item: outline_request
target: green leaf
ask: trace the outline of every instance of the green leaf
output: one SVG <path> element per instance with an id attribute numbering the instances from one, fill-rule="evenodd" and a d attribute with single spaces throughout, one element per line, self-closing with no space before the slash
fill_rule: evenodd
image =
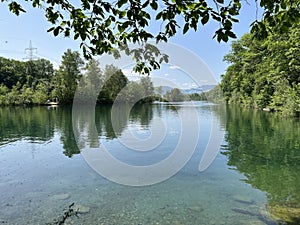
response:
<path id="1" fill-rule="evenodd" d="M 109 12 L 111 8 L 111 5 L 109 3 L 103 2 L 102 4 L 104 8 L 106 11 L 107 12 Z"/>
<path id="2" fill-rule="evenodd" d="M 220 17 L 213 14 L 211 14 L 212 18 L 217 21 L 221 22 L 221 18 Z"/>
<path id="3" fill-rule="evenodd" d="M 125 29 L 122 25 L 118 25 L 118 30 L 121 34 Z"/>
<path id="4" fill-rule="evenodd" d="M 126 4 L 127 1 L 125 0 L 119 0 L 117 4 L 117 5 L 120 9 L 124 4 Z"/>
<path id="5" fill-rule="evenodd" d="M 119 15 L 120 17 L 121 18 L 122 18 L 126 16 L 126 11 L 120 11 Z"/>
<path id="6" fill-rule="evenodd" d="M 70 35 L 70 29 L 67 28 L 64 33 L 65 37 L 69 37 Z"/>
<path id="7" fill-rule="evenodd" d="M 231 29 L 232 28 L 232 24 L 230 20 L 226 20 L 225 25 L 224 23 L 224 28 L 227 29 Z"/>
<path id="8" fill-rule="evenodd" d="M 220 43 L 222 39 L 221 34 L 222 33 L 218 33 L 217 36 L 217 41 Z"/>
<path id="9" fill-rule="evenodd" d="M 8 4 L 9 8 L 9 10 L 18 16 L 20 13 L 21 12 L 26 12 L 22 7 L 21 5 L 14 1 L 12 1 L 12 2 Z"/>
<path id="10" fill-rule="evenodd" d="M 189 23 L 186 23 L 183 30 L 183 34 L 185 34 L 189 29 Z"/>
<path id="11" fill-rule="evenodd" d="M 158 9 L 158 5 L 156 1 L 154 0 L 150 3 L 150 7 L 151 5 L 152 9 L 157 10 Z"/>
<path id="12" fill-rule="evenodd" d="M 231 21 L 236 22 L 236 23 L 240 21 L 239 20 L 235 18 L 231 18 Z"/>
<path id="13" fill-rule="evenodd" d="M 237 38 L 236 34 L 235 34 L 231 31 L 227 30 L 226 29 L 225 34 L 232 38 Z"/>
<path id="14" fill-rule="evenodd" d="M 227 42 L 229 38 L 228 37 L 226 34 L 222 34 L 222 36 L 221 37 L 224 42 Z"/>
<path id="15" fill-rule="evenodd" d="M 78 40 L 79 34 L 79 33 L 76 33 L 74 36 L 75 41 L 77 38 Z"/>
<path id="16" fill-rule="evenodd" d="M 209 14 L 205 14 L 205 16 L 201 19 L 201 23 L 204 25 L 208 22 L 209 18 Z"/>
<path id="17" fill-rule="evenodd" d="M 144 8 L 148 6 L 150 1 L 148 0 L 142 5 L 142 8 Z"/>
<path id="18" fill-rule="evenodd" d="M 156 20 L 157 20 L 161 19 L 163 12 L 159 12 L 156 16 Z"/>
<path id="19" fill-rule="evenodd" d="M 48 29 L 47 32 L 50 32 L 54 30 L 55 28 L 56 27 L 52 27 Z"/>
<path id="20" fill-rule="evenodd" d="M 53 32 L 54 36 L 57 36 L 59 33 L 60 27 L 56 27 Z"/>

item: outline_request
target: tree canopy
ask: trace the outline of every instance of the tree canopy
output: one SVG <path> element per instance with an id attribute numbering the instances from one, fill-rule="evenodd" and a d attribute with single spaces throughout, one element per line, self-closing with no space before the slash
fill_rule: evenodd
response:
<path id="1" fill-rule="evenodd" d="M 60 34 L 82 41 L 80 45 L 86 58 L 90 58 L 94 55 L 100 55 L 104 53 L 112 53 L 118 56 L 117 48 L 123 50 L 128 54 L 133 56 L 137 63 L 136 68 L 137 71 L 149 73 L 150 69 L 158 68 L 160 63 L 167 60 L 166 55 L 161 55 L 152 47 L 141 44 L 149 40 L 155 40 L 156 42 L 167 41 L 179 32 L 185 33 L 192 29 L 196 31 L 200 25 L 205 25 L 209 21 L 213 21 L 219 24 L 219 28 L 215 32 L 214 36 L 219 42 L 223 41 L 226 42 L 231 38 L 236 38 L 233 28 L 233 24 L 238 23 L 237 15 L 239 15 L 243 0 L 232 0 L 228 1 L 220 0 L 200 0 L 196 1 L 188 0 L 131 0 L 127 1 L 123 0 L 110 1 L 94 0 L 82 0 L 76 3 L 62 0 L 28 0 L 34 8 L 40 8 L 45 11 L 45 17 L 53 26 L 47 30 L 56 36 Z M 255 0 L 257 7 L 261 7 L 264 11 L 262 20 L 255 20 L 252 25 L 252 32 L 259 37 L 265 37 L 270 30 L 286 31 L 291 25 L 300 19 L 299 1 L 295 0 Z M 19 1 L 9 0 L 0 0 L 8 5 L 10 11 L 17 15 L 26 11 L 25 7 Z M 139 43 L 143 46 L 138 50 L 125 47 L 129 43 Z M 150 26 L 155 22 L 159 24 L 160 29 L 156 31 L 150 31 Z"/>
<path id="2" fill-rule="evenodd" d="M 285 114 L 291 114 L 300 115 L 300 50 L 300 27 L 298 22 L 290 28 L 288 33 L 283 34 L 275 32 L 261 42 L 252 38 L 253 34 L 246 34 L 239 40 L 233 42 L 231 52 L 224 57 L 224 60 L 231 64 L 227 69 L 226 73 L 222 77 L 221 87 L 228 102 L 233 102 L 241 104 L 245 106 L 259 108 L 267 108 L 271 110 L 283 112 Z"/>
<path id="3" fill-rule="evenodd" d="M 0 105 L 35 105 L 44 104 L 48 101 L 59 101 L 60 104 L 68 104 L 72 103 L 76 92 L 78 92 L 79 99 L 81 104 L 93 104 L 96 102 L 99 104 L 108 103 L 110 104 L 115 102 L 124 103 L 150 102 L 154 100 L 155 96 L 153 84 L 149 76 L 142 77 L 139 81 L 129 81 L 127 77 L 123 74 L 122 70 L 112 65 L 106 65 L 104 69 L 101 69 L 99 61 L 92 59 L 85 63 L 81 58 L 79 52 L 68 49 L 62 56 L 62 60 L 59 69 L 54 69 L 50 61 L 44 59 L 40 59 L 32 61 L 22 62 L 16 60 L 12 60 L 0 57 Z"/>

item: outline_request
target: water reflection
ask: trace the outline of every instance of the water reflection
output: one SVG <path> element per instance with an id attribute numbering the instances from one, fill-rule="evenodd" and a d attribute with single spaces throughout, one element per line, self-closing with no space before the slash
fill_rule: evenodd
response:
<path id="1" fill-rule="evenodd" d="M 228 160 L 228 164 L 231 168 L 240 172 L 245 176 L 244 182 L 249 184 L 253 187 L 261 190 L 267 193 L 268 202 L 267 209 L 273 218 L 286 223 L 295 224 L 300 224 L 300 173 L 300 123 L 298 119 L 284 118 L 273 115 L 257 111 L 245 110 L 239 108 L 231 107 L 227 109 L 226 119 L 226 132 L 227 130 L 226 138 L 227 144 L 223 149 L 223 154 L 227 156 Z"/>
<path id="2" fill-rule="evenodd" d="M 19 107 L 0 107 L 0 121 L 1 125 L 0 134 L 0 145 L 1 145 L 21 139 L 27 139 L 33 141 L 48 141 L 53 137 L 54 133 L 55 125 L 57 122 L 57 112 L 52 110 L 48 110 L 44 107 L 27 108 Z"/>
<path id="3" fill-rule="evenodd" d="M 60 139 L 63 145 L 63 152 L 66 156 L 71 157 L 75 154 L 79 154 L 80 151 L 75 140 L 72 124 L 72 107 L 59 107 L 55 108 L 43 107 L 0 107 L 0 114 L 1 127 L 0 132 L 0 146 L 23 139 L 29 140 L 35 142 L 43 142 L 50 141 L 54 136 L 55 132 L 60 132 Z M 97 134 L 96 136 L 91 133 L 88 133 L 88 143 L 92 146 L 97 146 L 99 137 L 103 137 L 110 140 L 114 139 L 120 136 L 127 125 L 129 121 L 140 124 L 145 127 L 147 127 L 153 118 L 153 109 L 152 105 L 144 104 L 136 104 L 130 111 L 129 117 L 123 112 L 127 111 L 129 106 L 125 105 L 116 106 L 116 113 L 113 117 L 114 120 L 112 124 L 112 106 L 106 105 L 96 107 L 95 114 L 91 115 L 92 111 L 85 107 L 82 108 L 79 113 L 82 120 L 76 121 L 81 124 L 79 132 L 86 128 L 87 124 L 90 126 L 96 126 Z M 93 130 L 88 127 L 87 131 Z M 88 118 L 88 123 L 85 122 Z"/>
<path id="4" fill-rule="evenodd" d="M 104 224 L 152 224 L 188 224 L 242 224 L 245 219 L 244 224 L 274 224 L 273 219 L 282 224 L 299 224 L 300 206 L 300 127 L 299 120 L 279 117 L 256 111 L 228 108 L 225 115 L 224 108 L 202 103 L 198 109 L 201 120 L 202 132 L 199 139 L 199 144 L 193 158 L 189 162 L 174 178 L 155 186 L 140 188 L 132 188 L 116 185 L 104 180 L 90 170 L 78 154 L 82 146 L 76 144 L 72 124 L 72 107 L 49 108 L 45 107 L 24 108 L 22 107 L 0 108 L 0 145 L 2 149 L 0 192 L 1 217 L 3 214 L 7 221 L 17 221 L 16 214 L 31 221 L 32 214 L 37 221 L 48 221 L 57 216 L 62 208 L 74 201 L 83 202 L 91 207 L 90 213 L 82 215 L 82 219 L 88 221 L 84 224 L 98 224 L 108 221 Z M 103 139 L 111 154 L 133 165 L 140 165 L 143 161 L 153 164 L 169 156 L 180 137 L 180 125 L 177 114 L 180 109 L 188 110 L 189 105 L 148 105 L 144 104 L 133 107 L 127 116 L 127 105 L 117 106 L 113 126 L 111 116 L 112 106 L 101 106 L 96 108 L 95 114 L 83 107 L 80 111 L 80 119 L 76 121 L 79 133 L 84 132 L 88 141 L 83 143 L 95 148 Z M 140 135 L 148 136 L 147 130 L 160 118 L 169 121 L 168 134 L 157 153 L 149 151 L 150 157 L 143 153 L 130 159 L 129 154 L 122 154 L 118 140 L 132 124 L 141 130 Z M 222 155 L 218 155 L 212 166 L 203 173 L 199 173 L 198 168 L 199 160 L 202 156 L 214 121 L 226 131 L 226 143 L 223 148 Z M 28 152 L 35 146 L 37 160 L 33 160 Z M 190 132 L 195 132 L 192 120 Z M 33 143 L 28 145 L 28 141 L 46 143 L 42 144 Z M 15 198 L 16 193 L 22 193 L 19 198 Z M 91 132 L 93 125 L 97 133 Z M 42 214 L 41 209 L 49 212 Z M 14 223 L 10 224 L 25 224 L 24 222 Z M 58 211 L 51 211 L 54 207 Z M 16 144 L 9 145 L 12 141 Z"/>

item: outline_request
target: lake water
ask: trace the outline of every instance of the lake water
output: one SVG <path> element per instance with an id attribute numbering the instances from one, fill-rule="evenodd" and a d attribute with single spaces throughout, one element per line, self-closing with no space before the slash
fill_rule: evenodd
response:
<path id="1" fill-rule="evenodd" d="M 20 107 L 0 108 L 0 224 L 53 224 L 60 220 L 70 205 L 76 203 L 69 208 L 80 210 L 66 219 L 65 224 L 168 224 L 176 225 L 183 224 L 217 224 L 239 225 L 244 224 L 300 224 L 300 123 L 298 119 L 280 117 L 269 113 L 215 105 L 205 102 L 194 103 L 138 105 L 131 109 L 129 117 L 122 115 L 129 107 L 119 105 L 115 109 L 120 115 L 113 117 L 115 123 L 111 122 L 112 108 L 108 106 L 97 107 L 94 116 L 98 135 L 90 135 L 85 129 L 89 125 L 83 123 L 78 131 L 84 133 L 87 138 L 83 145 L 75 141 L 72 123 L 72 107 L 42 107 L 24 108 Z M 125 163 L 137 166 L 151 165 L 167 158 L 176 147 L 183 134 L 181 117 L 188 122 L 190 109 L 197 113 L 198 122 L 190 121 L 189 130 L 183 131 L 194 138 L 196 122 L 199 126 L 198 140 L 192 157 L 181 170 L 169 179 L 153 185 L 136 187 L 115 183 L 99 175 L 84 159 L 82 146 L 103 146 L 114 156 Z M 142 152 L 129 150 L 121 141 L 128 130 L 142 141 L 148 140 L 151 135 L 164 133 L 160 143 L 152 151 Z M 200 172 L 198 167 L 215 126 L 218 134 L 223 136 L 215 158 L 207 169 Z M 194 148 L 193 141 L 184 144 L 186 149 Z M 164 124 L 164 132 L 162 132 L 157 124 Z M 137 148 L 145 147 L 137 143 L 133 142 Z"/>

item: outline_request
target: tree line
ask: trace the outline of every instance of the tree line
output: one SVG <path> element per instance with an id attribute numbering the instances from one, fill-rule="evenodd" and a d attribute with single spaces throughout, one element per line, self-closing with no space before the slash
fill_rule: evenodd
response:
<path id="1" fill-rule="evenodd" d="M 24 62 L 0 57 L 0 105 L 29 105 L 44 104 L 48 101 L 59 101 L 60 104 L 69 104 L 73 102 L 75 91 L 83 91 L 80 95 L 82 103 L 88 103 L 93 96 L 96 96 L 96 103 L 112 103 L 116 100 L 123 102 L 130 102 L 139 101 L 148 102 L 154 100 L 154 89 L 153 84 L 149 76 L 142 76 L 139 82 L 129 81 L 127 77 L 123 74 L 122 70 L 112 65 L 107 65 L 101 70 L 99 61 L 92 59 L 85 63 L 78 52 L 69 49 L 63 54 L 61 64 L 58 69 L 54 69 L 53 65 L 49 60 L 41 59 Z"/>
<path id="2" fill-rule="evenodd" d="M 274 111 L 282 112 L 283 114 L 300 116 L 300 28 L 299 23 L 295 23 L 286 33 L 277 32 L 276 30 L 272 30 L 266 39 L 260 40 L 254 37 L 254 34 L 246 34 L 239 40 L 233 42 L 231 50 L 223 59 L 230 64 L 226 72 L 222 77 L 221 86 L 226 102 L 240 104 L 247 107 L 251 107 Z"/>
<path id="3" fill-rule="evenodd" d="M 205 92 L 197 93 L 185 94 L 178 88 L 174 88 L 170 90 L 169 90 L 164 94 L 160 100 L 160 101 L 173 102 L 191 101 L 206 101 L 207 99 L 206 94 Z"/>
<path id="4" fill-rule="evenodd" d="M 102 69 L 98 60 L 92 59 L 85 63 L 78 52 L 69 49 L 63 54 L 61 64 L 58 69 L 54 69 L 53 65 L 49 60 L 43 59 L 33 60 L 25 62 L 0 57 L 0 105 L 38 105 L 45 104 L 49 101 L 59 101 L 59 104 L 72 104 L 76 93 L 76 100 L 83 104 L 91 104 L 96 102 L 98 104 L 110 104 L 116 102 L 129 102 L 134 103 L 139 102 L 141 103 L 156 101 L 168 101 L 175 102 L 195 100 L 206 100 L 206 93 L 183 94 L 180 89 L 176 88 L 168 91 L 163 95 L 160 86 L 155 88 L 149 76 L 143 75 L 138 82 L 129 80 L 123 73 L 122 70 L 113 65 L 107 65 Z"/>

